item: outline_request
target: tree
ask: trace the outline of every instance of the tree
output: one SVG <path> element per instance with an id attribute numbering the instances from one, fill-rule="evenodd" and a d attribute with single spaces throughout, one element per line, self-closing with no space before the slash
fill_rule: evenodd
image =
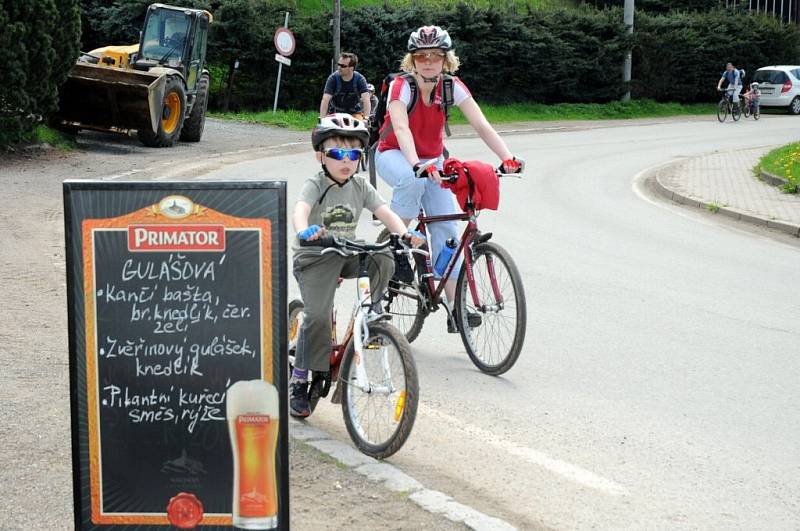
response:
<path id="1" fill-rule="evenodd" d="M 25 133 L 57 108 L 57 88 L 66 78 L 69 69 L 77 57 L 80 28 L 80 21 L 77 0 L 31 0 L 24 2 L 5 0 L 0 5 L 0 27 L 4 28 L 0 36 L 0 69 L 4 76 L 3 90 L 0 96 L 0 145 L 19 141 Z"/>

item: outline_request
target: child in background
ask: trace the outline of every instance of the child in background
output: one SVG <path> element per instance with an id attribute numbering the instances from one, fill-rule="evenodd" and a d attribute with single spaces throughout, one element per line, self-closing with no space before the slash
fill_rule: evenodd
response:
<path id="1" fill-rule="evenodd" d="M 758 114 L 761 93 L 757 82 L 751 83 L 747 92 L 742 95 L 745 99 L 746 103 L 750 109 L 751 114 Z"/>

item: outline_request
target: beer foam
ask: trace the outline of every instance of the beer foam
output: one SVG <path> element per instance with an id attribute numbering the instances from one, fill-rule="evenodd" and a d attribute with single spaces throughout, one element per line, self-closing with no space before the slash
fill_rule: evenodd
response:
<path id="1" fill-rule="evenodd" d="M 242 380 L 231 385 L 227 392 L 226 407 L 226 416 L 229 420 L 241 415 L 254 413 L 268 415 L 273 418 L 279 418 L 279 396 L 277 388 L 269 382 L 258 380 Z"/>

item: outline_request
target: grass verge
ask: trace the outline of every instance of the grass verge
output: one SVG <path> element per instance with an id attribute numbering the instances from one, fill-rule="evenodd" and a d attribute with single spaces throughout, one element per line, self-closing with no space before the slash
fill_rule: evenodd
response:
<path id="1" fill-rule="evenodd" d="M 634 100 L 628 103 L 614 102 L 599 104 L 577 104 L 567 103 L 548 105 L 543 104 L 481 105 L 483 111 L 489 121 L 494 124 L 514 122 L 537 121 L 626 119 L 661 117 L 681 115 L 713 115 L 716 107 L 712 104 L 695 104 L 659 103 L 649 100 Z M 228 119 L 279 127 L 284 127 L 296 130 L 309 130 L 316 124 L 317 113 L 313 111 L 278 111 L 274 116 L 271 111 L 230 113 L 208 112 L 211 117 Z M 466 120 L 456 107 L 451 112 L 450 124 L 467 124 Z"/>
<path id="2" fill-rule="evenodd" d="M 756 167 L 774 175 L 785 178 L 789 183 L 781 187 L 784 192 L 791 193 L 797 193 L 800 182 L 800 141 L 782 146 L 771 151 L 762 157 Z"/>
<path id="3" fill-rule="evenodd" d="M 74 149 L 76 145 L 74 138 L 57 130 L 44 125 L 39 125 L 22 135 L 18 142 L 7 144 L 0 134 L 0 150 L 4 149 L 14 151 L 17 147 L 21 147 L 27 145 L 48 144 L 60 150 L 67 151 Z"/>

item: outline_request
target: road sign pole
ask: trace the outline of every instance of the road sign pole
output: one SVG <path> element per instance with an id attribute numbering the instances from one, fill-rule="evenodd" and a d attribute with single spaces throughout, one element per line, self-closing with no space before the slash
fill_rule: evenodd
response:
<path id="1" fill-rule="evenodd" d="M 622 98 L 622 102 L 629 102 L 631 96 L 630 91 L 630 87 L 632 68 L 632 43 L 631 43 L 625 53 L 625 59 L 623 67 L 623 82 L 626 87 L 626 91 Z M 633 35 L 634 13 L 634 0 L 625 0 L 624 5 L 624 23 L 626 27 L 626 33 L 629 37 Z"/>
<path id="2" fill-rule="evenodd" d="M 273 115 L 276 114 L 279 91 L 283 64 L 279 62 L 279 66 L 277 78 L 276 88 L 273 107 Z M 288 28 L 289 16 L 289 12 L 286 12 L 285 17 L 285 21 L 284 28 Z"/>

